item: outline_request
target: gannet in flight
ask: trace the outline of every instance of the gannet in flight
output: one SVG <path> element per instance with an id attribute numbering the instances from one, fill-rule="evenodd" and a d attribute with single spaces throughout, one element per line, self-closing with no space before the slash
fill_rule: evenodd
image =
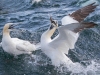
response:
<path id="1" fill-rule="evenodd" d="M 60 66 L 62 64 L 73 64 L 73 62 L 64 54 L 68 54 L 69 49 L 74 49 L 74 46 L 79 36 L 79 31 L 81 31 L 86 28 L 91 28 L 95 26 L 96 24 L 92 22 L 89 22 L 85 23 L 80 21 L 83 21 L 85 17 L 89 15 L 89 13 L 93 12 L 94 10 L 95 7 L 96 9 L 96 5 L 90 4 L 90 5 L 83 7 L 83 8 L 76 11 L 69 15 L 64 17 L 61 21 L 62 21 L 62 26 L 57 27 L 59 26 L 58 25 L 57 21 L 56 21 L 51 18 L 50 17 L 51 23 L 51 24 L 47 31 L 44 32 L 41 37 L 41 50 L 51 59 L 52 63 L 52 65 L 56 66 Z M 57 28 L 59 33 L 54 39 L 51 39 L 51 37 L 55 31 Z"/>
<path id="2" fill-rule="evenodd" d="M 3 29 L 3 33 L 1 45 L 4 51 L 15 56 L 22 54 L 30 54 L 31 52 L 36 50 L 36 48 L 37 50 L 39 46 L 37 45 L 32 44 L 28 41 L 23 40 L 16 38 L 11 38 L 10 33 L 10 31 L 15 27 L 13 26 L 17 26 L 15 25 L 19 23 L 8 23 L 6 24 L 5 25 Z"/>

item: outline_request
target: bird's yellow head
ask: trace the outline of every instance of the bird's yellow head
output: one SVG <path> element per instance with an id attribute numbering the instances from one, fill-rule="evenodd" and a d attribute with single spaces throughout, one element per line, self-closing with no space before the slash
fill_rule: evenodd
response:
<path id="1" fill-rule="evenodd" d="M 13 30 L 14 24 L 15 23 L 9 23 L 5 24 L 5 25 L 3 29 L 3 32 L 9 32 L 12 28 Z"/>
<path id="2" fill-rule="evenodd" d="M 3 33 L 10 33 L 8 32 L 12 31 L 12 29 L 16 29 L 14 27 L 20 23 L 8 23 L 6 24 L 5 25 L 3 29 Z"/>

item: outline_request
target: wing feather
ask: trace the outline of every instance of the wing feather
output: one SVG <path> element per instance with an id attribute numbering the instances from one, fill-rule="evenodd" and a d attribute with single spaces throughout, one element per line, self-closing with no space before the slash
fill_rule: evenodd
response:
<path id="1" fill-rule="evenodd" d="M 17 38 L 13 38 L 13 41 L 17 42 L 16 43 L 16 49 L 22 51 L 26 51 L 27 52 L 36 50 L 35 49 L 35 45 L 30 43 L 29 41 L 21 40 Z"/>
<path id="2" fill-rule="evenodd" d="M 59 35 L 55 37 L 52 41 L 52 42 L 49 43 L 50 46 L 57 50 L 60 50 L 65 53 L 68 54 L 69 49 L 73 49 L 76 42 L 79 36 L 80 35 L 76 32 L 80 32 L 79 31 L 84 29 L 85 28 L 90 28 L 96 25 L 95 23 L 91 22 L 89 23 L 75 23 L 67 25 L 62 26 L 58 28 L 59 34 Z"/>
<path id="3" fill-rule="evenodd" d="M 79 22 L 83 21 L 85 17 L 86 18 L 90 13 L 92 13 L 97 6 L 98 5 L 93 5 L 96 3 L 92 3 L 92 4 L 86 6 L 80 9 L 79 9 L 71 14 L 69 14 L 71 17 Z"/>

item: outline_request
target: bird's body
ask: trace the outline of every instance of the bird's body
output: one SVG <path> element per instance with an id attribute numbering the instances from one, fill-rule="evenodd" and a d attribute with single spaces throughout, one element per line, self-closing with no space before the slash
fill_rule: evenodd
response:
<path id="1" fill-rule="evenodd" d="M 11 38 L 10 33 L 11 28 L 10 30 L 10 28 L 12 23 L 8 23 L 4 26 L 3 30 L 3 34 L 2 41 L 1 45 L 4 51 L 15 56 L 22 54 L 30 54 L 31 52 L 36 50 L 36 46 L 33 44 L 32 44 L 28 41 L 23 40 L 16 38 Z"/>
<path id="2" fill-rule="evenodd" d="M 32 52 L 30 51 L 34 51 L 36 49 L 34 44 L 31 44 L 30 42 L 18 39 L 19 38 L 3 38 L 2 41 L 2 46 L 5 52 L 7 52 L 14 55 L 15 56 L 22 54 L 28 54 Z M 7 39 L 7 40 L 6 41 L 6 39 Z"/>
<path id="3" fill-rule="evenodd" d="M 53 41 L 54 39 L 51 39 L 50 37 L 47 36 L 44 36 L 48 34 L 48 31 L 46 32 L 41 36 L 41 48 L 42 50 L 51 60 L 52 61 L 52 65 L 55 65 L 55 66 L 60 66 L 60 64 L 65 64 L 65 63 L 68 63 L 68 60 L 69 62 L 72 63 L 72 61 L 70 61 L 70 59 L 68 57 L 67 58 L 63 51 L 62 50 L 63 47 L 60 46 L 61 44 L 65 42 L 62 42 L 59 44 L 59 41 L 58 42 L 57 41 L 55 43 L 52 44 Z M 56 46 L 56 44 L 59 44 L 59 46 Z M 66 48 L 66 50 L 64 50 L 68 52 L 67 50 L 69 50 Z M 48 38 L 47 37 L 48 37 Z"/>
<path id="4" fill-rule="evenodd" d="M 70 65 L 68 64 L 73 64 L 73 62 L 65 55 L 68 54 L 69 49 L 74 49 L 75 43 L 76 43 L 79 36 L 79 32 L 85 29 L 86 28 L 91 28 L 95 26 L 96 24 L 92 22 L 87 22 L 85 23 L 80 21 L 83 21 L 85 17 L 89 15 L 89 13 L 93 12 L 95 7 L 97 6 L 93 5 L 94 3 L 89 5 L 85 7 L 84 7 L 69 15 L 62 18 L 61 23 L 62 21 L 62 26 L 58 27 L 58 25 L 56 21 L 51 18 L 50 17 L 51 23 L 50 29 L 49 27 L 48 30 L 43 33 L 41 37 L 41 48 L 44 53 L 51 59 L 52 63 L 52 65 L 56 66 L 60 66 L 61 64 L 65 64 Z M 55 31 L 57 28 L 59 33 L 54 39 L 51 39 L 51 37 Z M 76 16 L 75 14 L 76 12 Z"/>

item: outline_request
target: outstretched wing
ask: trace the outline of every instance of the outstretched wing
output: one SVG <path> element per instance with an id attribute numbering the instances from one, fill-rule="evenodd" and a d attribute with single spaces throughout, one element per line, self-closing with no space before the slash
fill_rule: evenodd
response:
<path id="1" fill-rule="evenodd" d="M 79 37 L 78 32 L 84 29 L 85 28 L 90 28 L 95 26 L 96 24 L 92 22 L 88 23 L 75 23 L 67 25 L 66 25 L 59 27 L 58 32 L 59 30 L 59 35 L 52 40 L 53 41 L 49 43 L 50 46 L 57 50 L 61 50 L 61 52 L 68 54 L 68 50 L 71 49 L 73 49 L 76 42 L 78 38 Z"/>
<path id="2" fill-rule="evenodd" d="M 85 17 L 86 18 L 89 14 L 90 13 L 92 13 L 96 7 L 98 5 L 93 5 L 96 3 L 92 3 L 92 4 L 86 6 L 76 11 L 71 14 L 69 14 L 71 17 L 79 22 L 83 21 Z"/>

